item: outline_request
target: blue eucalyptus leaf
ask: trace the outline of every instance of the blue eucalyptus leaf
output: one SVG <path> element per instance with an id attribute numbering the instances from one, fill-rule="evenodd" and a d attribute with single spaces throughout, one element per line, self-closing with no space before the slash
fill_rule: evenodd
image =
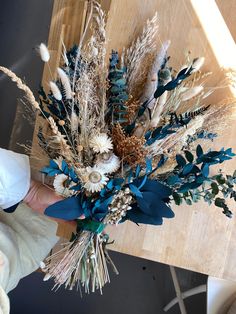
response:
<path id="1" fill-rule="evenodd" d="M 113 185 L 117 186 L 118 184 L 119 186 L 123 184 L 125 180 L 122 178 L 114 178 L 113 181 Z"/>
<path id="2" fill-rule="evenodd" d="M 84 212 L 81 205 L 80 198 L 78 197 L 70 197 L 56 203 L 47 207 L 44 213 L 48 216 L 65 220 L 73 220 L 79 218 Z"/>
<path id="3" fill-rule="evenodd" d="M 152 171 L 152 158 L 146 158 L 145 162 L 146 160 L 146 173 L 148 173 Z"/>
<path id="4" fill-rule="evenodd" d="M 137 178 L 139 176 L 141 169 L 140 165 L 139 164 L 136 168 L 135 175 Z"/>
<path id="5" fill-rule="evenodd" d="M 58 164 L 52 159 L 50 159 L 49 164 L 51 168 L 55 169 L 59 169 Z"/>
<path id="6" fill-rule="evenodd" d="M 186 164 L 183 169 L 182 174 L 185 176 L 189 174 L 190 174 L 193 169 L 194 165 L 190 163 L 188 164 Z"/>
<path id="7" fill-rule="evenodd" d="M 139 190 L 144 186 L 146 182 L 148 177 L 146 176 L 148 175 L 145 175 L 141 183 L 138 187 Z"/>
<path id="8" fill-rule="evenodd" d="M 176 161 L 179 167 L 184 167 L 186 165 L 186 161 L 184 157 L 178 154 L 176 156 Z"/>
<path id="9" fill-rule="evenodd" d="M 168 157 L 162 154 L 160 159 L 157 165 L 157 168 L 159 168 L 165 164 L 165 163 L 168 159 Z"/>
<path id="10" fill-rule="evenodd" d="M 168 176 L 167 183 L 167 184 L 171 186 L 175 185 L 175 184 L 180 182 L 181 181 L 178 176 L 179 175 L 173 175 L 169 177 Z"/>
<path id="11" fill-rule="evenodd" d="M 152 133 L 152 131 L 148 130 L 150 131 L 147 131 L 145 135 L 145 139 L 148 140 L 150 137 Z"/>
<path id="12" fill-rule="evenodd" d="M 42 173 L 48 174 L 52 169 L 49 167 L 43 167 L 41 170 Z"/>
<path id="13" fill-rule="evenodd" d="M 109 190 L 112 190 L 113 186 L 113 179 L 109 180 L 109 181 L 106 186 Z"/>
<path id="14" fill-rule="evenodd" d="M 142 198 L 142 194 L 138 188 L 134 185 L 133 184 L 129 184 L 129 187 L 133 194 L 137 197 L 138 197 Z"/>
<path id="15" fill-rule="evenodd" d="M 54 176 L 61 173 L 62 172 L 58 169 L 59 170 L 53 169 L 52 170 L 48 172 L 48 176 Z"/>
<path id="16" fill-rule="evenodd" d="M 201 146 L 202 145 L 198 145 L 196 151 L 197 157 L 201 157 L 203 154 L 203 150 Z"/>
<path id="17" fill-rule="evenodd" d="M 68 175 L 69 173 L 69 171 L 67 163 L 66 164 L 65 160 L 62 160 L 62 162 L 61 169 L 64 174 Z"/>

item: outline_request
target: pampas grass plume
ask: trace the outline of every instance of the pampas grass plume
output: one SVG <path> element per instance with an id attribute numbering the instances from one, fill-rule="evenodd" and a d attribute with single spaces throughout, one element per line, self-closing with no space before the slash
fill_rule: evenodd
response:
<path id="1" fill-rule="evenodd" d="M 43 62 L 48 62 L 50 58 L 50 54 L 47 47 L 44 43 L 41 43 L 39 46 L 39 50 L 40 56 Z"/>
<path id="2" fill-rule="evenodd" d="M 71 99 L 72 97 L 72 93 L 70 81 L 66 73 L 61 68 L 57 68 L 57 71 L 60 79 L 64 88 L 65 95 L 66 99 Z"/>
<path id="3" fill-rule="evenodd" d="M 50 84 L 50 88 L 54 97 L 56 98 L 54 99 L 60 100 L 58 101 L 62 100 L 62 95 L 58 87 L 54 82 L 50 81 L 49 86 Z"/>

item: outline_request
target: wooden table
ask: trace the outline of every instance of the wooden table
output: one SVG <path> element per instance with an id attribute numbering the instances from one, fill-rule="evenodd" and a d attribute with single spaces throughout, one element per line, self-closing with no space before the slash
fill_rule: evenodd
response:
<path id="1" fill-rule="evenodd" d="M 235 45 L 232 36 L 236 36 L 232 11 L 236 6 L 234 0 L 219 0 L 215 2 L 210 0 L 173 0 L 104 0 L 100 3 L 109 13 L 107 20 L 107 32 L 109 40 L 107 46 L 108 53 L 113 48 L 119 51 L 133 40 L 134 36 L 140 32 L 147 18 L 152 17 L 157 10 L 160 17 L 160 42 L 170 38 L 172 42 L 169 53 L 172 57 L 172 66 L 180 66 L 184 61 L 184 54 L 191 50 L 192 57 L 205 55 L 206 59 L 206 64 L 204 69 L 215 73 L 209 82 L 209 86 L 215 86 L 224 77 L 220 67 L 224 65 L 224 61 L 231 62 L 230 51 L 224 51 L 226 41 L 233 50 Z M 188 269 L 221 278 L 236 280 L 236 212 L 231 220 L 222 214 L 220 209 L 200 203 L 194 206 L 173 207 L 176 217 L 170 220 L 165 220 L 163 225 L 159 227 L 141 225 L 140 227 L 128 222 L 117 227 L 109 227 L 110 238 L 116 240 L 111 249 L 124 253 L 168 264 Z M 51 65 L 52 69 L 58 64 L 61 46 L 61 39 L 63 39 L 68 47 L 78 40 L 86 18 L 86 1 L 66 0 L 55 0 L 49 39 L 49 47 L 54 57 Z M 204 19 L 201 12 L 197 8 L 196 1 L 206 10 L 211 6 L 209 13 L 209 23 L 213 22 L 212 17 L 215 12 L 218 39 L 221 43 L 220 51 L 216 51 L 213 35 L 204 29 Z M 231 125 L 221 139 L 216 142 L 215 147 L 233 147 L 236 152 L 234 123 L 230 121 Z M 227 97 L 232 97 L 232 91 L 226 88 L 217 91 L 209 98 L 211 103 L 218 102 Z M 235 160 L 228 163 L 223 169 L 231 173 L 236 167 Z M 43 81 L 47 82 L 49 78 L 48 71 L 45 67 Z M 68 229 L 61 225 L 58 232 L 65 235 Z M 221 12 L 224 17 L 228 27 L 225 27 Z M 224 58 L 220 58 L 220 54 L 224 53 Z M 34 165 L 37 169 L 39 164 Z M 218 10 L 216 3 L 221 11 Z"/>

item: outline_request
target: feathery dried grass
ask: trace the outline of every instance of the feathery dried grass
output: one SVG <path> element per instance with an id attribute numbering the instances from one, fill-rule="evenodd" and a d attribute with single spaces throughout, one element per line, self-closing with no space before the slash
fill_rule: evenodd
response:
<path id="1" fill-rule="evenodd" d="M 97 125 L 99 122 L 104 129 L 105 125 L 105 114 L 107 107 L 106 97 L 107 83 L 107 68 L 105 62 L 106 50 L 105 46 L 106 46 L 105 18 L 104 13 L 100 5 L 96 2 L 94 2 L 93 12 L 91 26 L 92 31 L 93 35 L 90 39 L 87 46 L 85 48 L 87 61 L 92 65 L 93 69 L 92 76 L 93 83 L 96 87 L 97 98 L 98 102 L 97 108 Z"/>
<path id="2" fill-rule="evenodd" d="M 1 71 L 7 75 L 11 80 L 11 81 L 15 82 L 18 88 L 24 91 L 25 95 L 26 98 L 29 102 L 35 109 L 40 110 L 40 107 L 33 94 L 30 88 L 24 83 L 22 81 L 15 73 L 8 69 L 2 66 L 0 66 L 0 71 Z"/>
<path id="3" fill-rule="evenodd" d="M 142 33 L 131 45 L 127 50 L 125 58 L 125 63 L 127 67 L 127 80 L 129 93 L 133 96 L 138 98 L 141 95 L 135 95 L 139 89 L 140 85 L 144 84 L 146 79 L 149 68 L 147 70 L 147 66 L 151 64 L 147 61 L 154 58 L 155 51 L 157 46 L 157 42 L 156 38 L 158 29 L 158 17 L 157 12 L 152 19 L 147 21 Z"/>

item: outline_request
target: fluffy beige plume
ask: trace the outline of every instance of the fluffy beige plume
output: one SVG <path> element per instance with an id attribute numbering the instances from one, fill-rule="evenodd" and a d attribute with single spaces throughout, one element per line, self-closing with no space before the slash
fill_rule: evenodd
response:
<path id="1" fill-rule="evenodd" d="M 168 92 L 166 91 L 158 98 L 157 103 L 154 107 L 154 108 L 151 119 L 150 124 L 151 127 L 156 128 L 159 123 L 161 119 L 162 111 L 163 113 L 164 106 L 167 100 Z"/>
<path id="2" fill-rule="evenodd" d="M 170 41 L 166 41 L 162 46 L 160 50 L 156 55 L 153 62 L 152 66 L 149 71 L 148 74 L 145 86 L 144 85 L 143 93 L 141 98 L 141 102 L 143 102 L 152 98 L 157 87 L 158 75 L 159 70 L 160 70 L 166 56 L 167 51 L 168 47 L 169 49 Z M 148 107 L 151 108 L 153 107 L 156 101 L 156 99 L 152 99 L 154 100 L 150 102 Z"/>
<path id="3" fill-rule="evenodd" d="M 156 37 L 158 29 L 158 17 L 157 12 L 152 19 L 147 21 L 142 33 L 132 45 L 128 49 L 126 55 L 125 61 L 127 68 L 127 76 L 128 88 L 131 95 L 133 95 L 135 87 L 137 86 L 137 80 L 143 80 L 143 73 L 144 69 L 143 68 L 144 64 L 143 64 L 148 54 L 153 54 L 156 49 Z"/>
<path id="4" fill-rule="evenodd" d="M 57 72 L 61 81 L 61 82 L 63 86 L 66 99 L 72 99 L 72 93 L 71 86 L 69 78 L 63 69 L 59 68 L 57 68 Z"/>
<path id="5" fill-rule="evenodd" d="M 197 58 L 193 61 L 192 65 L 193 71 L 192 69 L 191 73 L 194 73 L 200 70 L 200 69 L 203 65 L 205 61 L 205 58 L 204 57 L 201 57 Z"/>
<path id="6" fill-rule="evenodd" d="M 73 133 L 78 131 L 78 128 L 79 122 L 77 114 L 73 111 L 71 114 L 70 118 L 71 128 L 71 132 Z"/>
<path id="7" fill-rule="evenodd" d="M 50 81 L 49 83 L 50 87 L 51 90 L 53 95 L 55 98 L 56 99 L 60 101 L 61 99 L 62 101 L 62 95 L 58 87 L 55 82 Z"/>
<path id="8" fill-rule="evenodd" d="M 33 94 L 29 87 L 25 84 L 22 81 L 17 75 L 10 70 L 4 67 L 0 66 L 0 71 L 1 71 L 7 75 L 13 82 L 15 82 L 18 88 L 24 91 L 25 95 L 27 99 L 31 104 L 34 108 L 39 110 L 40 108 L 40 107 Z"/>
<path id="9" fill-rule="evenodd" d="M 39 50 L 38 48 L 40 56 L 43 62 L 48 62 L 50 58 L 50 54 L 47 47 L 44 43 L 41 43 L 39 46 Z"/>
<path id="10" fill-rule="evenodd" d="M 195 97 L 201 93 L 204 89 L 203 86 L 199 85 L 200 86 L 196 86 L 191 88 L 187 88 L 187 90 L 183 92 L 180 96 L 180 97 L 182 101 L 186 101 L 191 99 Z"/>

